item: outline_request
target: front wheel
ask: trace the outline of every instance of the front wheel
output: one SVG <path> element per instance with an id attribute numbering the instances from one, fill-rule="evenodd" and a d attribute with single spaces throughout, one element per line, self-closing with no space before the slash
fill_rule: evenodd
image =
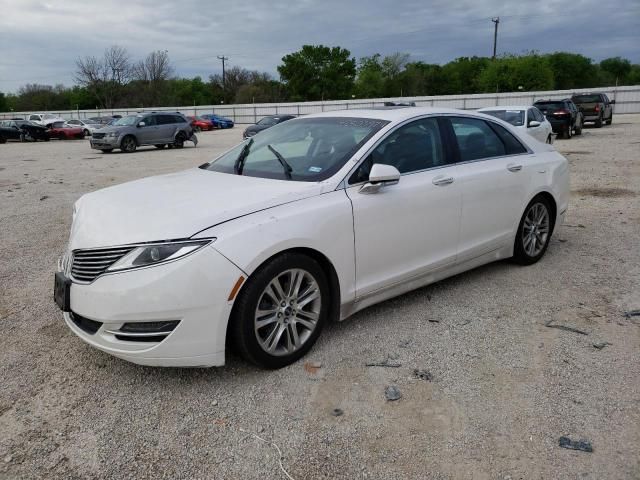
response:
<path id="1" fill-rule="evenodd" d="M 123 152 L 128 153 L 134 153 L 137 147 L 135 139 L 131 135 L 127 135 L 122 141 L 120 147 Z"/>
<path id="2" fill-rule="evenodd" d="M 186 139 L 184 135 L 185 134 L 180 133 L 182 134 L 178 134 L 175 138 L 173 145 L 176 148 L 182 148 L 184 147 L 184 143 Z"/>
<path id="3" fill-rule="evenodd" d="M 542 197 L 536 197 L 529 203 L 521 220 L 517 232 L 514 247 L 514 255 L 513 260 L 522 265 L 530 265 L 537 262 L 544 254 L 548 246 L 553 228 L 553 220 L 551 216 L 551 208 L 548 200 Z"/>
<path id="4" fill-rule="evenodd" d="M 603 125 L 603 119 L 601 114 L 596 121 L 595 123 L 595 127 L 597 128 L 601 128 Z"/>
<path id="5" fill-rule="evenodd" d="M 330 301 L 330 294 L 326 275 L 318 263 L 308 256 L 296 253 L 286 253 L 275 258 L 260 268 L 249 278 L 238 296 L 232 315 L 230 329 L 231 340 L 242 357 L 260 367 L 273 369 L 283 367 L 296 361 L 309 351 L 319 336 L 328 316 Z"/>

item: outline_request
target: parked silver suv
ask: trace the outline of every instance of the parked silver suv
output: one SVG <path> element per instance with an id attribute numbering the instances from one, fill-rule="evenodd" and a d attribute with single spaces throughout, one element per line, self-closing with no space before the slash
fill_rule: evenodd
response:
<path id="1" fill-rule="evenodd" d="M 101 150 L 106 153 L 112 152 L 115 148 L 127 153 L 134 152 L 138 146 L 152 145 L 160 149 L 170 146 L 182 148 L 185 141 L 191 138 L 193 132 L 190 123 L 181 113 L 161 113 L 151 112 L 128 116 L 120 118 L 112 124 L 94 132 L 90 141 L 91 148 Z"/>

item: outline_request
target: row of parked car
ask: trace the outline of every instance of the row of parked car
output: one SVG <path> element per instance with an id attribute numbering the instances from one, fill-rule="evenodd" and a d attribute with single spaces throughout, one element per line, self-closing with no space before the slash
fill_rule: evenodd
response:
<path id="1" fill-rule="evenodd" d="M 552 143 L 554 134 L 559 135 L 567 139 L 574 135 L 580 135 L 585 123 L 592 122 L 596 128 L 601 128 L 604 124 L 608 125 L 612 124 L 614 100 L 610 100 L 605 93 L 590 93 L 586 94 L 575 95 L 570 98 L 559 100 L 540 100 L 529 106 L 498 106 L 479 109 L 479 112 L 491 115 L 505 121 L 522 130 L 542 142 Z"/>
<path id="2" fill-rule="evenodd" d="M 0 143 L 4 143 L 8 140 L 27 141 L 48 141 L 52 139 L 82 139 L 86 137 L 93 137 L 95 133 L 115 124 L 123 118 L 121 115 L 90 117 L 85 119 L 70 119 L 66 120 L 56 115 L 42 113 L 44 114 L 31 114 L 28 119 L 16 118 L 0 121 Z M 215 129 L 234 128 L 234 122 L 230 119 L 213 114 L 206 114 L 199 116 L 184 116 L 180 114 L 190 125 L 194 131 L 207 131 Z M 171 116 L 170 112 L 164 115 Z"/>

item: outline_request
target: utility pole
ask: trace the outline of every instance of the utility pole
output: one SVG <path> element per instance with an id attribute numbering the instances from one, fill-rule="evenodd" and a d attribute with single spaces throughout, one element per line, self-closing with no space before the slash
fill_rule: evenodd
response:
<path id="1" fill-rule="evenodd" d="M 494 34 L 493 53 L 493 57 L 492 57 L 495 61 L 496 56 L 497 42 L 498 26 L 500 21 L 499 17 L 495 17 L 490 20 L 494 23 Z"/>
<path id="2" fill-rule="evenodd" d="M 223 54 L 222 56 L 218 56 L 216 57 L 222 61 L 222 74 L 223 88 L 223 92 L 226 90 L 225 85 L 226 80 L 225 79 L 225 61 L 229 59 L 229 57 L 225 57 Z"/>

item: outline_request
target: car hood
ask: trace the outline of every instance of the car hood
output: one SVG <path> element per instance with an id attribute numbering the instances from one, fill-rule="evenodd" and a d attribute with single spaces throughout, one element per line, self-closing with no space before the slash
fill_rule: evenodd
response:
<path id="1" fill-rule="evenodd" d="M 257 132 L 266 129 L 266 127 L 254 124 L 247 127 L 246 130 L 248 132 Z"/>
<path id="2" fill-rule="evenodd" d="M 176 173 L 146 178 L 103 189 L 82 196 L 76 204 L 69 245 L 70 249 L 103 247 L 143 242 L 187 238 L 204 229 L 247 214 L 322 193 L 323 184 L 317 183 L 267 179 L 214 172 L 196 168 Z"/>

